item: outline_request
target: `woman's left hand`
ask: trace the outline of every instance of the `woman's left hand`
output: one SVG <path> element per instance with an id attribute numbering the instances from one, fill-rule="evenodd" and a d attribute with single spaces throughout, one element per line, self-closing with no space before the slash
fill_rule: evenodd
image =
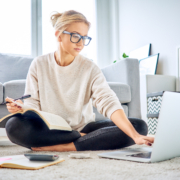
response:
<path id="1" fill-rule="evenodd" d="M 140 145 L 145 144 L 149 146 L 153 145 L 151 144 L 154 143 L 154 137 L 145 136 L 141 135 L 137 136 L 137 137 L 132 140 L 134 140 L 136 144 Z"/>

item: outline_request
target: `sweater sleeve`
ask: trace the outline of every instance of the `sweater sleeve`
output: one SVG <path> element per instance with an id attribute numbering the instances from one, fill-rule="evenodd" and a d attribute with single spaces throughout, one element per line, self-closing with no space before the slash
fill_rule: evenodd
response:
<path id="1" fill-rule="evenodd" d="M 39 91 L 38 83 L 37 72 L 36 59 L 34 59 L 31 64 L 29 68 L 28 73 L 26 79 L 25 93 L 24 93 L 25 95 L 30 94 L 31 96 L 30 98 L 24 99 L 24 104 L 36 109 L 41 110 L 40 106 Z"/>
<path id="2" fill-rule="evenodd" d="M 124 110 L 118 98 L 115 93 L 110 87 L 107 82 L 102 72 L 96 64 L 92 71 L 91 92 L 91 96 L 93 104 L 93 106 L 97 108 L 97 111 L 105 117 L 110 118 L 113 112 L 119 109 L 123 109 Z"/>

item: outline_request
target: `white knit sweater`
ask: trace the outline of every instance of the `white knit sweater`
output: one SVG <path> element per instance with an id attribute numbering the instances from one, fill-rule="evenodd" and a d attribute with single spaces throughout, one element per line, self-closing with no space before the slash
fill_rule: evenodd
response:
<path id="1" fill-rule="evenodd" d="M 81 55 L 76 56 L 72 63 L 67 66 L 61 66 L 56 63 L 54 55 L 55 52 L 53 52 L 45 55 L 39 56 L 34 59 L 31 64 L 28 72 L 26 81 L 25 94 L 31 94 L 31 98 L 25 99 L 23 103 L 33 108 L 58 115 L 64 118 L 72 128 L 74 130 L 81 131 L 85 125 L 90 122 L 95 121 L 95 113 L 93 113 L 93 106 L 97 108 L 98 112 L 104 116 L 110 119 L 112 113 L 118 109 L 123 109 L 115 93 L 109 86 L 101 70 L 95 63 Z"/>

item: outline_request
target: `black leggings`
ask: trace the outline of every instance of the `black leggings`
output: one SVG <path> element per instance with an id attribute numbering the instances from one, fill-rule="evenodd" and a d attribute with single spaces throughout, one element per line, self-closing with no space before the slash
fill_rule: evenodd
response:
<path id="1" fill-rule="evenodd" d="M 81 131 L 83 133 L 87 133 L 87 135 L 81 137 L 79 132 L 74 130 L 70 131 L 54 130 L 49 130 L 45 123 L 39 119 L 30 119 L 23 115 L 16 115 L 9 119 L 5 126 L 8 138 L 14 143 L 21 146 L 28 148 L 32 150 L 31 147 L 39 147 L 48 146 L 67 143 L 73 142 L 77 150 L 77 151 L 96 150 L 106 150 L 117 149 L 129 146 L 135 144 L 132 138 L 127 135 L 114 124 L 110 119 L 104 120 L 100 120 L 95 122 L 91 122 L 84 127 Z M 148 129 L 146 122 L 140 119 L 134 118 L 128 118 L 138 133 L 142 135 L 147 135 Z"/>

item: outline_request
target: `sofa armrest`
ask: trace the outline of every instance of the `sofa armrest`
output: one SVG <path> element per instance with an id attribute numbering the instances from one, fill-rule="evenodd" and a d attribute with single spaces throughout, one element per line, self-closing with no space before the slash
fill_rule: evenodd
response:
<path id="1" fill-rule="evenodd" d="M 5 103 L 5 99 L 7 96 L 14 99 L 18 98 L 24 95 L 25 86 L 26 82 L 26 79 L 22 79 L 20 80 L 15 80 L 9 81 L 3 84 L 4 92 L 4 101 Z"/>
<path id="2" fill-rule="evenodd" d="M 0 104 L 3 103 L 3 85 L 0 81 Z"/>
<path id="3" fill-rule="evenodd" d="M 108 82 L 108 83 L 110 87 L 116 94 L 118 98 L 121 103 L 129 103 L 131 100 L 131 93 L 130 86 L 126 84 L 117 82 Z"/>
<path id="4" fill-rule="evenodd" d="M 139 61 L 136 59 L 129 58 L 125 58 L 125 59 L 119 61 L 103 68 L 101 69 L 105 77 L 108 82 L 119 82 L 124 83 L 129 85 L 131 90 L 131 102 L 128 103 L 129 114 L 128 115 L 129 117 L 140 118 L 141 118 L 140 98 L 140 88 L 139 69 Z"/>

